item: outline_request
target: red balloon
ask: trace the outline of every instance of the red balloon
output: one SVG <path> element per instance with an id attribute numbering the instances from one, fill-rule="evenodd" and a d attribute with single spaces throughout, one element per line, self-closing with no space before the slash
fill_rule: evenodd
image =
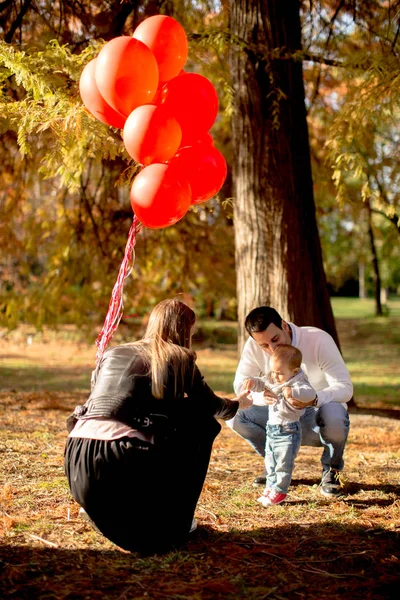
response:
<path id="1" fill-rule="evenodd" d="M 139 40 L 126 36 L 120 36 L 109 41 L 101 50 L 97 58 L 95 73 L 95 80 L 100 93 L 108 104 L 115 110 L 127 116 L 138 106 L 151 102 L 156 92 L 159 80 L 157 61 L 149 48 Z"/>
<path id="2" fill-rule="evenodd" d="M 133 38 L 138 39 L 151 49 L 155 56 L 158 64 L 160 79 L 162 81 L 167 81 L 178 75 L 186 62 L 188 54 L 188 40 L 184 29 L 181 24 L 172 17 L 161 15 L 157 15 L 145 19 L 135 30 L 133 34 Z"/>
<path id="3" fill-rule="evenodd" d="M 217 93 L 212 83 L 205 77 L 199 74 L 193 73 L 184 73 L 172 79 L 165 84 L 161 91 L 161 104 L 171 115 L 175 117 L 181 126 L 183 137 L 194 138 L 201 133 L 210 129 L 216 118 L 218 111 L 218 98 Z"/>
<path id="4" fill-rule="evenodd" d="M 131 189 L 130 198 L 133 211 L 141 223 L 146 227 L 155 229 L 162 228 L 175 224 L 185 215 L 191 204 L 191 190 L 187 179 L 174 167 L 170 165 L 155 163 L 144 168 L 135 178 Z"/>
<path id="5" fill-rule="evenodd" d="M 198 204 L 207 200 L 214 196 L 221 188 L 226 178 L 227 172 L 227 167 L 225 159 L 221 153 L 213 146 L 196 144 L 196 146 L 181 148 L 174 158 L 170 161 L 170 166 L 175 168 L 188 179 L 192 193 L 192 204 Z"/>
<path id="6" fill-rule="evenodd" d="M 162 107 L 151 105 L 144 105 L 138 107 L 131 113 L 126 121 L 123 133 L 123 138 L 126 149 L 129 155 L 137 162 L 146 165 L 153 163 L 165 162 L 174 156 L 180 145 L 182 134 L 181 129 L 177 121 L 166 113 Z"/>
<path id="7" fill-rule="evenodd" d="M 196 134 L 194 138 L 187 135 L 182 137 L 182 142 L 181 140 L 180 148 L 187 146 L 192 146 L 196 144 L 201 144 L 205 146 L 209 145 L 210 146 L 214 146 L 214 141 L 212 135 L 208 131 L 204 131 L 204 132 Z"/>
<path id="8" fill-rule="evenodd" d="M 152 101 L 153 104 L 160 104 L 161 102 L 161 93 L 162 89 L 166 82 L 164 81 L 159 81 L 159 84 L 155 95 Z M 181 70 L 179 74 L 176 76 L 179 76 L 185 73 L 187 71 Z"/>
<path id="9" fill-rule="evenodd" d="M 96 57 L 86 65 L 83 70 L 80 78 L 79 85 L 80 94 L 84 105 L 93 116 L 102 122 L 108 125 L 119 128 L 123 128 L 125 123 L 126 117 L 120 114 L 107 104 L 101 95 L 97 87 L 95 79 L 95 75 Z"/>

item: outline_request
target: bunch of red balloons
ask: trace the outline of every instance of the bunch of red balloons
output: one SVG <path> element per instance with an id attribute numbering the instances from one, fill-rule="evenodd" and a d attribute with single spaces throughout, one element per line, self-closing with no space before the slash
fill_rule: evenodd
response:
<path id="1" fill-rule="evenodd" d="M 144 167 L 134 179 L 130 195 L 132 208 L 142 224 L 150 228 L 162 228 L 174 224 L 185 215 L 191 204 L 198 204 L 209 199 L 219 191 L 225 181 L 227 169 L 224 157 L 215 147 L 209 130 L 215 121 L 218 110 L 218 98 L 215 88 L 205 76 L 183 71 L 188 55 L 188 42 L 186 34 L 179 22 L 169 16 L 157 15 L 146 19 L 137 27 L 132 36 L 120 36 L 106 43 L 96 58 L 85 66 L 80 79 L 80 92 L 83 103 L 91 114 L 104 123 L 123 130 L 122 136 L 128 154 Z"/>

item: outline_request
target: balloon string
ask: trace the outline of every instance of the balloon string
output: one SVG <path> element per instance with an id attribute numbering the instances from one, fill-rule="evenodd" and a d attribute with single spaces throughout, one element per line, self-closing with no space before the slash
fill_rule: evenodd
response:
<path id="1" fill-rule="evenodd" d="M 112 292 L 107 314 L 101 331 L 96 340 L 97 349 L 96 358 L 96 365 L 98 364 L 109 342 L 113 336 L 123 315 L 123 289 L 125 280 L 130 274 L 133 267 L 135 255 L 134 249 L 136 244 L 136 236 L 142 228 L 135 215 L 129 231 L 128 238 L 125 249 L 125 254 L 119 270 L 118 276 Z"/>

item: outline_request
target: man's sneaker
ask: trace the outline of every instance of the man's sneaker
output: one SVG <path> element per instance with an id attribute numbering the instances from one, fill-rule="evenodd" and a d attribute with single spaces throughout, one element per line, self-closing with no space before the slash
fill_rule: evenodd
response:
<path id="1" fill-rule="evenodd" d="M 266 474 L 264 471 L 264 473 L 256 477 L 253 482 L 253 487 L 265 486 L 266 484 Z"/>
<path id="2" fill-rule="evenodd" d="M 264 494 L 256 500 L 259 502 L 265 507 L 282 503 L 286 498 L 287 494 L 279 492 L 273 489 L 271 489 L 268 493 Z"/>
<path id="3" fill-rule="evenodd" d="M 333 469 L 323 471 L 321 482 L 320 493 L 328 498 L 336 498 L 342 495 L 343 487 L 340 478 L 340 471 Z"/>

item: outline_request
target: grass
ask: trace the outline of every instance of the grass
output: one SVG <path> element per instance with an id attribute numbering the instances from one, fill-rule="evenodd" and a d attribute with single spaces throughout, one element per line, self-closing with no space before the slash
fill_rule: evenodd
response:
<path id="1" fill-rule="evenodd" d="M 372 300 L 365 300 L 338 298 L 333 298 L 332 303 L 344 358 L 349 369 L 354 387 L 355 397 L 357 404 L 386 408 L 400 408 L 400 371 L 398 367 L 400 356 L 400 299 L 391 300 L 389 316 L 385 317 L 374 317 L 374 304 Z M 355 319 L 354 313 L 358 301 L 360 316 Z"/>
<path id="2" fill-rule="evenodd" d="M 398 597 L 400 556 L 399 548 L 400 526 L 400 420 L 354 413 L 346 453 L 346 493 L 339 502 L 329 502 L 319 494 L 320 449 L 302 447 L 298 455 L 288 503 L 265 510 L 256 501 L 259 492 L 250 485 L 253 478 L 262 468 L 262 462 L 248 445 L 224 426 L 214 445 L 210 467 L 196 513 L 200 525 L 184 549 L 162 556 L 142 557 L 120 551 L 78 518 L 78 509 L 69 492 L 63 469 L 63 450 L 66 437 L 65 418 L 74 406 L 86 400 L 95 351 L 94 345 L 78 345 L 70 333 L 61 339 L 45 332 L 28 344 L 21 330 L 4 340 L 0 352 L 0 458 L 0 597 L 28 600 L 32 598 L 60 600 L 110 600 L 217 599 L 284 600 L 290 598 L 318 600 L 391 600 Z M 334 299 L 334 307 L 341 315 L 337 322 L 345 357 L 355 383 L 357 400 L 368 406 L 400 407 L 398 317 L 393 310 L 386 319 L 375 319 L 363 304 L 362 316 L 357 318 L 347 300 Z M 216 324 L 206 323 L 198 340 L 199 365 L 213 388 L 229 394 L 237 362 L 236 348 L 227 344 L 220 349 Z M 207 335 L 211 335 L 213 348 L 206 348 Z M 165 491 L 160 489 L 160 511 Z"/>
<path id="3" fill-rule="evenodd" d="M 360 300 L 356 298 L 331 298 L 344 357 L 354 383 L 356 401 L 364 405 L 391 408 L 400 407 L 400 371 L 398 367 L 400 356 L 400 298 L 392 298 L 389 302 L 389 315 L 385 317 L 374 317 L 374 303 L 372 299 Z M 0 355 L 0 380 L 4 390 L 62 392 L 66 390 L 88 392 L 91 371 L 94 367 L 95 351 L 94 344 L 77 343 L 72 327 L 58 332 L 48 331 L 36 334 L 30 327 L 22 327 L 4 338 Z M 236 346 L 236 324 L 231 322 L 200 321 L 194 334 L 194 346 L 198 353 L 198 364 L 207 381 L 213 389 L 228 394 L 232 392 L 232 385 L 238 361 Z M 46 364 L 42 360 L 42 355 L 46 355 Z M 27 343 L 30 335 L 32 343 Z"/>
<path id="4" fill-rule="evenodd" d="M 331 300 L 332 307 L 335 317 L 339 319 L 365 319 L 370 318 L 375 319 L 375 303 L 373 299 L 369 298 L 364 299 L 341 297 L 332 297 Z M 391 296 L 388 301 L 387 306 L 383 307 L 390 317 L 400 318 L 400 297 L 395 297 Z M 380 317 L 377 319 L 383 319 L 386 317 Z"/>

